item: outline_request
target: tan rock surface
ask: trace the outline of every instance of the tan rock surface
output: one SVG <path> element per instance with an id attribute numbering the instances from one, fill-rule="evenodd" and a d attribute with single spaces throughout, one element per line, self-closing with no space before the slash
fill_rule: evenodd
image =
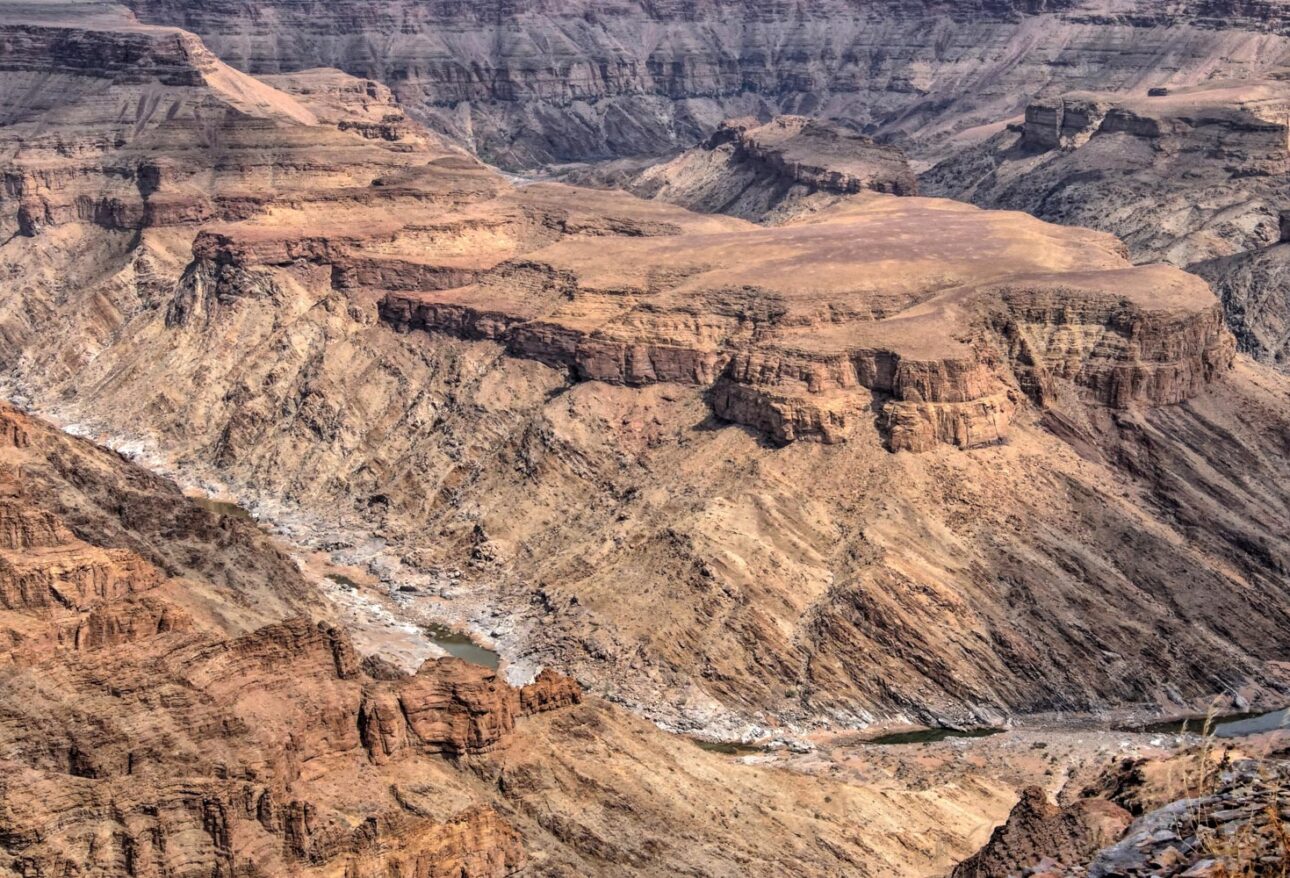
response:
<path id="1" fill-rule="evenodd" d="M 1165 88 L 1165 95 L 1077 93 L 1049 97 L 1030 103 L 1020 131 L 1007 130 L 927 171 L 920 179 L 926 192 L 970 200 L 984 207 L 1019 209 L 1049 221 L 1101 229 L 1123 238 L 1135 262 L 1165 261 L 1199 273 L 1216 286 L 1241 349 L 1268 363 L 1286 360 L 1286 325 L 1290 317 L 1290 290 L 1279 267 L 1280 215 L 1290 201 L 1287 173 L 1290 165 L 1290 77 L 1282 69 L 1267 78 L 1212 82 L 1188 88 Z"/>
<path id="2" fill-rule="evenodd" d="M 902 152 L 832 124 L 799 116 L 779 116 L 764 124 L 751 117 L 724 121 L 707 140 L 667 161 L 647 164 L 632 160 L 557 168 L 557 177 L 576 184 L 622 188 L 642 197 L 661 200 L 701 212 L 721 213 L 761 222 L 776 223 L 834 204 L 840 197 L 870 191 L 909 196 L 917 192 L 916 178 Z"/>

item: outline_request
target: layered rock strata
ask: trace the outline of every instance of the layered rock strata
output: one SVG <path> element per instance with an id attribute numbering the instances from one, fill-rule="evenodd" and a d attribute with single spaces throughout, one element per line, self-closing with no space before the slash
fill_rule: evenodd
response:
<path id="1" fill-rule="evenodd" d="M 1193 264 L 1188 268 L 1209 281 L 1223 303 L 1224 309 L 1240 348 L 1261 360 L 1285 369 L 1290 363 L 1290 241 Z"/>
<path id="2" fill-rule="evenodd" d="M 570 370 L 576 378 L 637 386 L 664 381 L 711 387 L 715 415 L 753 428 L 782 443 L 806 438 L 839 443 L 876 414 L 892 450 L 928 450 L 941 442 L 967 448 L 1002 440 L 1022 391 L 1041 404 L 1056 379 L 1072 382 L 1101 405 L 1170 404 L 1186 400 L 1229 368 L 1232 350 L 1216 304 L 1203 284 L 1168 268 L 1129 269 L 1113 242 L 1084 234 L 1062 239 L 1018 216 L 993 217 L 943 202 L 872 198 L 776 229 L 650 237 L 615 244 L 569 240 L 499 267 L 472 286 L 440 293 L 388 294 L 381 304 L 382 319 L 395 326 L 503 342 L 507 352 Z M 1045 244 L 1022 257 L 1026 241 Z M 667 262 L 667 273 L 649 268 Z"/>
<path id="3" fill-rule="evenodd" d="M 753 118 L 725 120 L 706 141 L 670 160 L 640 168 L 631 160 L 562 168 L 560 178 L 585 185 L 614 186 L 646 198 L 653 198 L 703 212 L 720 213 L 772 224 L 830 205 L 845 196 L 868 190 L 899 195 L 914 195 L 918 184 L 902 152 L 834 125 L 798 116 L 781 116 L 764 124 Z"/>
<path id="4" fill-rule="evenodd" d="M 5 602 L 0 608 L 0 871 L 7 875 L 358 876 L 416 875 L 443 878 L 537 875 L 783 874 L 922 874 L 963 853 L 972 829 L 955 814 L 1001 816 L 1009 791 L 989 782 L 901 803 L 898 816 L 882 791 L 765 767 L 740 767 L 584 694 L 576 682 L 549 669 L 523 688 L 508 686 L 495 672 L 454 659 L 428 660 L 411 676 L 356 652 L 345 628 L 299 615 L 300 606 L 326 614 L 329 603 L 251 522 L 210 511 L 117 455 L 0 406 L 0 539 Z M 12 571 L 39 572 L 50 595 L 67 595 L 69 576 L 82 569 L 113 588 L 79 591 L 75 601 L 38 599 L 31 576 L 16 593 Z M 894 824 L 896 816 L 935 837 L 937 850 L 912 849 L 889 827 L 856 835 L 854 822 Z M 747 838 L 729 840 L 725 813 L 748 800 L 771 806 L 742 820 L 757 827 Z M 157 558 L 148 563 L 127 542 Z"/>
<path id="5" fill-rule="evenodd" d="M 726 117 L 791 113 L 846 120 L 853 126 L 905 139 L 935 155 L 953 134 L 979 138 L 984 127 L 1021 112 L 1030 97 L 1080 89 L 1135 90 L 1151 85 L 1182 86 L 1215 76 L 1258 72 L 1288 59 L 1284 13 L 1277 3 L 1203 2 L 917 2 L 894 4 L 833 0 L 803 6 L 754 0 L 676 4 L 628 2 L 607 9 L 589 0 L 565 4 L 350 2 L 331 5 L 271 0 L 248 7 L 167 0 L 131 0 L 130 7 L 145 21 L 183 27 L 201 34 L 222 58 L 256 75 L 327 65 L 387 83 L 418 116 L 498 163 L 518 168 L 563 161 L 668 153 L 700 142 Z"/>
<path id="6" fill-rule="evenodd" d="M 407 868 L 423 874 L 507 875 L 525 861 L 519 835 L 490 806 L 466 807 L 449 818 L 413 818 L 376 785 L 361 807 L 329 786 L 360 767 L 360 698 L 375 697 L 383 684 L 365 680 L 345 631 L 296 616 L 235 634 L 304 598 L 308 590 L 293 565 L 262 581 L 255 565 L 276 566 L 276 551 L 250 527 L 221 520 L 218 541 L 204 542 L 199 528 L 182 534 L 207 553 L 206 562 L 228 564 L 261 594 L 255 609 L 237 606 L 257 592 L 238 593 L 199 579 L 173 578 L 129 548 L 91 543 L 76 537 L 58 506 L 65 495 L 78 494 L 77 527 L 108 541 L 113 518 L 145 540 L 153 504 L 164 498 L 178 518 L 201 519 L 201 509 L 108 454 L 58 436 L 53 429 L 6 408 L 0 411 L 8 443 L 0 451 L 4 540 L 0 565 L 0 704 L 0 739 L 4 740 L 6 782 L 0 796 L 5 833 L 0 845 L 0 867 L 15 874 L 244 874 L 248 870 L 297 874 L 369 874 Z M 440 691 L 479 690 L 495 697 L 436 701 L 428 692 L 409 701 L 442 717 L 432 740 L 456 753 L 479 752 L 513 730 L 522 695 L 479 670 L 455 662 L 430 664 L 417 679 L 436 679 Z M 577 702 L 580 694 L 549 674 L 540 685 L 547 707 Z M 126 498 L 116 510 L 98 510 L 90 497 L 117 490 Z M 300 764 L 329 759 L 334 767 L 304 780 Z M 59 470 L 69 456 L 82 459 L 70 482 Z M 471 727 L 492 728 L 492 736 L 471 735 Z"/>
<path id="7" fill-rule="evenodd" d="M 375 181 L 407 167 L 408 150 L 423 151 L 436 140 L 408 122 L 385 87 L 325 69 L 274 78 L 274 87 L 239 73 L 216 59 L 192 33 L 125 23 L 104 28 L 80 28 L 73 22 L 5 20 L 0 27 L 5 56 L 0 75 L 6 93 L 26 95 L 0 114 L 0 160 L 6 165 L 0 199 L 0 236 L 28 235 L 69 223 L 91 223 L 108 230 L 125 232 L 255 216 L 277 201 L 347 203 Z"/>
<path id="8" fill-rule="evenodd" d="M 420 135 L 388 141 L 363 107 L 370 88 L 331 73 L 308 86 L 275 89 L 321 121 L 257 115 L 262 142 L 344 144 L 318 152 L 319 197 L 283 185 L 247 219 L 113 228 L 78 216 L 11 237 L 0 248 L 0 362 L 14 391 L 138 447 L 157 447 L 192 472 L 284 516 L 319 546 L 364 557 L 385 577 L 414 584 L 409 612 L 443 598 L 482 627 L 516 666 L 551 666 L 677 727 L 866 722 L 880 716 L 979 724 L 1019 710 L 1095 710 L 1128 702 L 1184 703 L 1233 689 L 1268 698 L 1283 690 L 1286 619 L 1286 394 L 1281 378 L 1236 359 L 1202 282 L 1167 267 L 1131 267 L 1113 238 L 949 202 L 863 193 L 774 228 L 614 193 L 511 180 Z M 388 693 L 372 708 L 395 753 L 443 758 L 407 741 Z M 54 124 L 82 100 L 71 93 L 45 129 L 87 149 L 116 130 Z M 188 164 L 210 163 L 210 197 L 238 184 L 218 148 L 184 153 Z M 14 84 L 6 102 L 42 125 L 41 92 Z M 120 181 L 89 175 L 76 188 L 92 202 Z M 247 113 L 211 115 L 211 131 L 240 130 Z M 763 862 L 769 853 L 754 836 L 742 850 Z M 825 875 L 838 860 L 811 847 Z M 100 93 L 133 105 L 138 91 Z M 21 152 L 6 167 L 23 174 Z"/>
<path id="9" fill-rule="evenodd" d="M 1020 130 L 1005 132 L 922 175 L 926 191 L 967 199 L 983 206 L 1024 210 L 1049 221 L 1105 229 L 1124 239 L 1135 262 L 1162 260 L 1199 272 L 1220 288 L 1229 323 L 1243 350 L 1272 363 L 1286 359 L 1282 327 L 1289 314 L 1286 287 L 1274 269 L 1281 232 L 1281 213 L 1290 196 L 1286 181 L 1290 157 L 1290 82 L 1281 75 L 1254 81 L 1219 81 L 1195 88 L 1169 89 L 1158 95 L 1067 94 L 1031 102 Z M 1250 284 L 1256 275 L 1261 279 L 1257 292 Z"/>

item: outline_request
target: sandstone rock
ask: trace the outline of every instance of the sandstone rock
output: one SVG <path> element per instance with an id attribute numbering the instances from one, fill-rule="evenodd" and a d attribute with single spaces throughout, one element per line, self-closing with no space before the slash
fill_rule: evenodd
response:
<path id="1" fill-rule="evenodd" d="M 1132 821 L 1130 813 L 1112 803 L 1098 799 L 1080 800 L 1064 808 L 1051 804 L 1045 792 L 1040 787 L 1027 787 L 1004 825 L 996 830 L 982 850 L 958 865 L 951 874 L 951 878 L 1006 878 L 1047 860 L 1049 872 L 1053 863 L 1076 865 L 1084 862 L 1097 851 L 1119 840 Z"/>
<path id="2" fill-rule="evenodd" d="M 576 681 L 549 668 L 544 668 L 532 683 L 524 686 L 519 691 L 521 713 L 525 715 L 530 715 L 579 704 L 582 700 L 582 690 Z"/>
<path id="3" fill-rule="evenodd" d="M 498 745 L 513 728 L 518 711 L 518 693 L 499 679 L 496 673 L 467 663 L 459 659 L 445 658 L 429 661 L 413 676 L 396 684 L 400 712 L 406 721 L 410 740 L 427 751 L 455 755 L 488 750 Z"/>
<path id="4" fill-rule="evenodd" d="M 1072 95 L 1034 101 L 1026 107 L 1024 124 L 1021 141 L 1025 146 L 1041 150 L 1055 148 L 1072 151 L 1087 142 L 1102 126 L 1109 108 L 1109 102 L 1093 96 Z"/>

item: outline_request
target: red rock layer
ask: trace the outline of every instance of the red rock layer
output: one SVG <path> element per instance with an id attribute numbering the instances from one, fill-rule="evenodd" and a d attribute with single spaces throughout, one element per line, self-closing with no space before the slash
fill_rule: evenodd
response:
<path id="1" fill-rule="evenodd" d="M 77 538 L 60 515 L 48 507 L 65 487 L 49 467 L 59 455 L 84 453 L 77 443 L 8 409 L 0 409 L 0 434 L 12 440 L 0 450 L 0 761 L 0 873 L 37 876 L 74 874 L 158 876 L 318 875 L 501 878 L 515 873 L 527 859 L 519 834 L 443 755 L 460 758 L 505 746 L 519 716 L 580 702 L 577 684 L 548 670 L 523 690 L 508 686 L 493 672 L 453 659 L 427 662 L 417 675 L 384 681 L 368 678 L 345 630 L 296 615 L 238 634 L 220 629 L 252 603 L 248 594 L 221 595 L 199 580 L 174 580 L 130 549 L 100 546 Z M 79 501 L 124 484 L 122 519 L 140 521 L 148 515 L 142 477 L 110 454 L 75 472 Z M 204 544 L 195 533 L 171 533 L 236 568 L 245 563 L 229 551 L 235 535 Z M 394 706 L 388 722 L 406 749 L 387 773 L 394 732 L 381 730 L 380 704 Z M 277 581 L 279 599 L 300 583 Z"/>

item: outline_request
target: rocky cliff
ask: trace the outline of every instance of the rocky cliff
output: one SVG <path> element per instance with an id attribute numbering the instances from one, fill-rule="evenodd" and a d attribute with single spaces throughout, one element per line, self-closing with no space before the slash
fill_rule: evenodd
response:
<path id="1" fill-rule="evenodd" d="M 526 256 L 522 266 L 506 262 L 471 286 L 430 295 L 391 293 L 381 302 L 381 317 L 393 326 L 503 342 L 507 352 L 570 371 L 578 379 L 639 386 L 663 381 L 708 387 L 717 417 L 754 428 L 782 444 L 804 438 L 841 443 L 874 414 L 891 450 L 928 450 L 941 443 L 969 447 L 1001 441 L 1022 390 L 1042 404 L 1045 382 L 1072 380 L 1102 405 L 1179 403 L 1227 370 L 1232 350 L 1211 294 L 1201 284 L 1167 268 L 1128 270 L 1114 242 L 1080 234 L 1060 243 L 1046 229 L 1016 216 L 990 216 L 946 202 L 878 198 L 848 204 L 780 229 L 651 236 L 616 243 L 569 240 Z M 697 302 L 712 303 L 699 331 L 688 329 Z M 505 290 L 522 285 L 525 296 L 507 301 Z M 650 269 L 667 260 L 670 277 Z"/>
<path id="2" fill-rule="evenodd" d="M 332 625 L 276 615 L 307 603 L 311 588 L 254 526 L 208 513 L 164 482 L 7 408 L 0 412 L 9 442 L 0 452 L 6 539 L 0 569 L 0 625 L 4 644 L 0 667 L 0 736 L 4 740 L 6 775 L 0 805 L 6 830 L 0 848 L 0 867 L 15 874 L 244 874 L 247 869 L 297 874 L 366 873 L 405 868 L 428 874 L 506 875 L 524 861 L 519 836 L 487 805 L 464 808 L 450 818 L 414 820 L 375 786 L 364 804 L 338 796 L 331 784 L 368 761 L 358 758 L 358 699 L 367 686 L 346 633 Z M 116 541 L 125 535 L 155 550 L 160 565 L 176 552 L 189 562 L 170 573 Z M 471 678 L 470 668 L 433 666 L 425 672 L 451 682 Z M 332 769 L 303 779 L 300 764 L 330 758 Z M 441 736 L 465 753 L 480 745 L 462 734 Z M 477 717 L 506 712 L 488 702 L 472 707 Z M 379 849 L 382 837 L 398 839 L 397 852 Z M 152 519 L 169 518 L 164 532 L 152 531 Z"/>
<path id="3" fill-rule="evenodd" d="M 1275 270 L 1281 213 L 1290 198 L 1285 176 L 1290 165 L 1290 84 L 1280 75 L 1264 80 L 1221 82 L 1149 95 L 1070 94 L 1031 102 L 1019 131 L 1008 131 L 926 172 L 921 179 L 927 191 L 967 199 L 984 206 L 1023 210 L 1050 221 L 1103 229 L 1123 237 L 1135 262 L 1162 260 L 1200 272 L 1221 291 L 1229 323 L 1243 349 L 1271 363 L 1285 359 L 1282 327 L 1289 314 L 1286 287 Z"/>
<path id="4" fill-rule="evenodd" d="M 1209 281 L 1221 299 L 1230 324 L 1236 334 L 1240 348 L 1258 359 L 1283 368 L 1290 364 L 1290 243 L 1282 243 L 1191 264 L 1189 269 Z"/>
<path id="5" fill-rule="evenodd" d="M 170 29 L 122 25 L 98 30 L 39 20 L 0 24 L 5 61 L 0 73 L 5 91 L 25 98 L 7 105 L 0 121 L 0 151 L 6 165 L 0 235 L 33 235 L 48 227 L 85 221 L 109 230 L 124 231 L 251 217 L 276 199 L 346 200 L 352 191 L 404 166 L 406 150 L 427 143 L 428 134 L 408 124 L 387 89 L 374 83 L 353 80 L 335 71 L 315 70 L 277 79 L 274 87 L 236 72 L 215 58 L 193 35 Z M 309 99 L 309 109 L 293 93 Z"/>
<path id="6" fill-rule="evenodd" d="M 1132 821 L 1131 813 L 1111 802 L 1097 798 L 1081 799 L 1063 808 L 1049 802 L 1047 793 L 1039 787 L 1029 787 L 1022 792 L 1021 800 L 1009 815 L 1007 822 L 995 831 L 983 849 L 957 866 L 950 874 L 950 878 L 999 878 L 1042 867 L 1042 863 L 1077 865 L 1085 862 L 1101 849 L 1119 841 Z"/>
<path id="7" fill-rule="evenodd" d="M 1223 876 L 1276 874 L 1290 864 L 1290 840 L 1283 829 L 1288 799 L 1283 786 L 1290 768 L 1285 761 L 1284 734 L 1278 732 L 1237 747 L 1218 749 L 1213 740 L 1172 755 L 1124 760 L 1084 790 L 1063 789 L 1064 805 L 1052 805 L 1040 787 L 1027 788 L 1004 824 L 997 829 L 983 848 L 952 871 L 949 878 L 1009 878 L 1014 875 L 1041 878 L 1113 878 L 1126 875 L 1153 878 L 1219 878 Z"/>
<path id="8" fill-rule="evenodd" d="M 1286 18 L 1278 3 L 1196 2 L 932 2 L 879 3 L 845 0 L 800 4 L 758 0 L 712 0 L 700 3 L 510 3 L 309 2 L 278 0 L 246 4 L 135 0 L 128 4 L 143 21 L 180 26 L 200 34 L 222 59 L 258 75 L 327 65 L 386 83 L 418 117 L 504 166 L 529 167 L 549 162 L 663 153 L 692 146 L 730 116 L 792 113 L 843 119 L 854 125 L 940 149 L 947 135 L 968 132 L 1020 112 L 1031 95 L 1079 89 L 1117 90 L 1192 83 L 1205 78 L 1268 68 L 1287 59 Z"/>
<path id="9" fill-rule="evenodd" d="M 330 602 L 253 522 L 210 511 L 122 458 L 11 409 L 0 406 L 0 766 L 0 872 L 16 875 L 156 876 L 461 876 L 674 874 L 678 868 L 705 874 L 781 875 L 786 866 L 807 875 L 923 873 L 964 852 L 973 827 L 956 812 L 997 815 L 1008 801 L 1006 789 L 984 782 L 968 797 L 953 790 L 899 807 L 900 815 L 936 837 L 939 850 L 913 851 L 888 829 L 856 837 L 853 820 L 888 821 L 897 815 L 884 791 L 768 767 L 744 766 L 733 773 L 724 759 L 584 695 L 575 681 L 547 669 L 522 688 L 505 684 L 496 672 L 454 659 L 429 660 L 412 676 L 358 655 L 345 628 L 299 615 L 301 607 L 326 616 Z M 725 814 L 734 802 L 768 802 L 773 810 L 744 816 L 750 838 L 729 843 Z"/>

